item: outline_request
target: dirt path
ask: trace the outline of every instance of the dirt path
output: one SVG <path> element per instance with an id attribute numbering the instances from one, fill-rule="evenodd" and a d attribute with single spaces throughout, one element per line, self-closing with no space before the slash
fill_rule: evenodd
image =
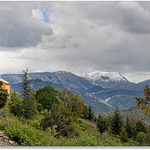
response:
<path id="1" fill-rule="evenodd" d="M 88 120 L 82 119 L 78 119 L 85 123 L 96 128 L 96 123 L 91 122 Z"/>

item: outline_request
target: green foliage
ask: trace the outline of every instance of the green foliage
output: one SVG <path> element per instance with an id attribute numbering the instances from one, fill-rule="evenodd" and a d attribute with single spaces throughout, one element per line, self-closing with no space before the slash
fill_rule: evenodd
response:
<path id="1" fill-rule="evenodd" d="M 131 138 L 133 135 L 133 130 L 130 122 L 128 117 L 127 115 L 126 122 L 125 126 L 128 137 Z"/>
<path id="2" fill-rule="evenodd" d="M 27 118 L 31 118 L 35 115 L 36 111 L 36 105 L 35 101 L 34 92 L 31 91 L 29 84 L 30 83 L 28 79 L 28 70 L 24 71 L 23 69 L 22 85 L 22 88 L 21 95 L 23 102 L 22 100 L 23 106 L 22 104 L 23 110 L 23 114 L 24 118 L 29 119 Z"/>
<path id="3" fill-rule="evenodd" d="M 37 109 L 40 114 L 41 112 L 42 110 L 43 112 L 43 108 L 42 104 L 38 103 L 37 104 Z"/>
<path id="4" fill-rule="evenodd" d="M 94 111 L 93 113 L 92 108 L 89 104 L 88 111 L 88 118 L 86 119 L 92 120 L 94 117 Z"/>
<path id="5" fill-rule="evenodd" d="M 8 103 L 8 107 L 11 113 L 12 113 L 16 116 L 18 117 L 22 116 L 23 112 L 22 103 L 22 99 L 18 98 L 17 94 L 14 90 L 12 93 L 11 91 L 10 98 L 10 99 Z"/>
<path id="6" fill-rule="evenodd" d="M 57 91 L 52 87 L 48 86 L 43 87 L 45 88 L 40 88 L 40 89 L 36 91 L 35 97 L 38 103 L 42 104 L 43 108 L 49 110 L 51 109 L 52 104 L 57 103 L 58 103 L 58 100 L 56 96 L 57 95 Z"/>
<path id="7" fill-rule="evenodd" d="M 88 119 L 88 108 L 85 104 L 84 106 L 83 117 L 83 118 Z"/>
<path id="8" fill-rule="evenodd" d="M 51 145 L 51 141 L 52 142 L 54 138 L 52 137 L 48 134 L 44 132 L 36 130 L 36 129 L 30 126 L 26 125 L 21 125 L 21 123 L 17 120 L 16 119 L 13 121 L 9 121 L 8 125 L 5 128 L 5 134 L 11 138 L 9 139 L 16 141 L 19 145 L 26 146 L 44 146 Z"/>
<path id="9" fill-rule="evenodd" d="M 145 142 L 146 138 L 146 134 L 143 132 L 138 132 L 136 138 L 137 141 L 141 144 L 143 144 Z"/>
<path id="10" fill-rule="evenodd" d="M 145 114 L 148 114 L 150 111 L 150 106 L 149 108 L 150 100 L 150 88 L 147 84 L 144 90 L 144 94 L 145 98 L 142 98 L 136 97 L 135 100 L 137 104 L 137 106 L 141 108 Z"/>
<path id="11" fill-rule="evenodd" d="M 99 137 L 98 144 L 100 146 L 127 146 L 127 144 L 123 144 L 120 139 L 117 138 L 112 136 L 107 132 L 105 132 L 102 134 L 103 135 Z"/>
<path id="12" fill-rule="evenodd" d="M 57 125 L 56 131 L 57 129 L 57 131 L 60 135 L 70 137 L 74 135 L 75 128 L 74 127 L 72 124 L 72 119 L 71 112 L 67 110 L 67 107 L 62 103 L 58 103 L 60 104 L 53 104 L 51 109 L 51 113 L 47 113 L 44 119 L 42 119 L 40 123 L 41 127 L 45 130 L 46 128 L 50 127 L 53 133 L 53 126 L 56 125 Z"/>
<path id="13" fill-rule="evenodd" d="M 146 135 L 146 142 L 150 147 L 150 133 L 149 131 Z"/>
<path id="14" fill-rule="evenodd" d="M 112 115 L 111 128 L 111 132 L 116 135 L 119 135 L 121 131 L 122 127 L 122 122 L 123 122 L 122 118 L 118 109 L 116 109 L 113 116 Z"/>
<path id="15" fill-rule="evenodd" d="M 145 124 L 141 121 L 140 120 L 136 122 L 136 126 L 134 127 L 136 127 L 136 131 L 139 132 L 146 132 L 147 129 Z"/>
<path id="16" fill-rule="evenodd" d="M 4 130 L 5 128 L 5 123 L 2 121 L 0 121 L 0 130 Z"/>
<path id="17" fill-rule="evenodd" d="M 27 124 L 39 130 L 41 129 L 40 124 L 41 123 L 37 120 L 29 120 L 28 119 Z"/>
<path id="18" fill-rule="evenodd" d="M 107 118 L 104 118 L 100 115 L 99 114 L 97 121 L 97 127 L 100 133 L 102 134 L 104 132 L 108 129 L 108 125 L 106 119 Z"/>
<path id="19" fill-rule="evenodd" d="M 126 142 L 128 141 L 128 136 L 126 130 L 125 132 L 125 128 L 123 128 L 120 134 L 120 137 L 121 141 Z"/>
<path id="20" fill-rule="evenodd" d="M 45 116 L 40 122 L 40 126 L 45 130 L 46 128 L 51 127 L 52 130 L 55 123 L 55 121 L 52 115 L 50 115 L 52 114 L 48 112 Z"/>
<path id="21" fill-rule="evenodd" d="M 83 117 L 84 107 L 84 100 L 81 100 L 78 96 L 73 94 L 71 91 L 68 91 L 65 89 L 64 88 L 62 92 L 59 92 L 59 98 L 70 110 L 72 112 L 76 115 L 80 117 Z"/>
<path id="22" fill-rule="evenodd" d="M 8 94 L 7 90 L 2 88 L 3 83 L 4 82 L 0 81 L 0 108 L 4 107 L 5 106 L 8 99 L 9 94 Z"/>

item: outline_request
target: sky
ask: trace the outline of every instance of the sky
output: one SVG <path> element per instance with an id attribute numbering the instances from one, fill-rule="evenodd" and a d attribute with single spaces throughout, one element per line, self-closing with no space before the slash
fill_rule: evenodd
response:
<path id="1" fill-rule="evenodd" d="M 77 2 L 70 1 L 66 2 L 64 1 L 60 2 L 56 1 L 52 2 L 51 1 L 43 2 L 7 2 L 1 1 L 0 4 L 0 73 L 21 73 L 22 70 L 28 68 L 29 72 L 41 72 L 45 71 L 48 72 L 62 70 L 68 71 L 80 75 L 87 72 L 98 71 L 113 72 L 117 72 L 125 76 L 128 80 L 136 83 L 150 78 L 150 2 L 128 2 L 130 1 L 122 2 L 105 2 L 99 1 L 95 2 L 75 1 Z"/>

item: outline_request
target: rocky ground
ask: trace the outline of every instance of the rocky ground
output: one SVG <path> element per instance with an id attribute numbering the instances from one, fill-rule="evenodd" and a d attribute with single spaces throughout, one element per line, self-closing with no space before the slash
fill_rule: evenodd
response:
<path id="1" fill-rule="evenodd" d="M 5 136 L 2 130 L 0 130 L 0 146 L 6 146 L 4 147 L 9 146 L 17 146 L 19 145 L 15 142 L 9 139 L 9 137 Z"/>

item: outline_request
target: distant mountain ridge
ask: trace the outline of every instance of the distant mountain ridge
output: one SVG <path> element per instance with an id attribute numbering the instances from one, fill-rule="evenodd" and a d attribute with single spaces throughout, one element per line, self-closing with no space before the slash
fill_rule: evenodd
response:
<path id="1" fill-rule="evenodd" d="M 93 84 L 92 84 L 87 80 L 81 77 L 75 75 L 70 72 L 60 71 L 56 71 L 58 72 L 49 72 L 33 73 L 29 73 L 28 75 L 30 80 L 40 79 L 41 80 L 46 82 L 50 82 L 58 84 L 62 84 L 70 88 L 76 89 L 79 90 L 85 90 L 89 88 L 92 88 L 93 86 Z M 22 74 L 2 74 L 1 76 L 0 74 L 0 78 L 2 78 L 7 81 L 11 83 L 11 84 L 15 84 L 21 82 L 22 80 Z"/>
<path id="2" fill-rule="evenodd" d="M 113 110 L 113 108 L 109 106 L 109 105 L 102 101 L 98 101 L 98 100 L 92 97 L 91 97 L 87 94 L 83 92 L 71 89 L 70 89 L 66 87 L 62 84 L 57 84 L 50 82 L 46 82 L 39 79 L 35 79 L 33 80 L 29 80 L 30 82 L 30 86 L 32 89 L 32 90 L 36 91 L 40 88 L 42 88 L 46 86 L 50 86 L 57 90 L 58 90 L 62 91 L 64 88 L 73 92 L 74 94 L 79 96 L 80 98 L 85 100 L 85 104 L 88 106 L 90 104 L 92 106 L 93 110 L 95 113 L 102 112 L 107 112 Z M 16 90 L 14 91 L 21 92 L 21 83 L 23 82 L 18 82 L 20 83 L 12 84 L 11 85 L 11 91 Z"/>
<path id="3" fill-rule="evenodd" d="M 78 76 L 70 72 L 62 71 L 58 71 L 56 72 L 50 72 L 30 73 L 28 74 L 31 81 L 31 86 L 35 91 L 44 86 L 49 85 L 55 88 L 56 89 L 63 90 L 61 89 L 66 88 L 81 96 L 86 99 L 86 105 L 91 104 L 92 106 L 92 99 L 93 101 L 93 105 L 94 109 L 100 112 L 99 108 L 103 108 L 100 106 L 102 106 L 101 102 L 103 103 L 103 107 L 105 107 L 106 108 L 105 105 L 111 105 L 114 109 L 119 104 L 118 108 L 121 109 L 129 108 L 132 104 L 134 97 L 143 97 L 143 92 L 144 88 L 146 85 L 150 85 L 150 80 L 146 80 L 142 82 L 136 84 L 129 81 L 119 73 L 100 72 L 96 72 L 85 74 L 82 76 Z M 22 80 L 22 74 L 1 74 L 0 77 L 9 82 L 10 82 L 11 86 L 11 90 L 14 89 L 18 91 L 20 90 L 21 86 L 20 87 L 20 83 Z M 107 107 L 107 108 L 107 112 L 110 108 Z M 101 109 L 101 110 L 106 111 L 106 109 L 105 109 Z"/>

